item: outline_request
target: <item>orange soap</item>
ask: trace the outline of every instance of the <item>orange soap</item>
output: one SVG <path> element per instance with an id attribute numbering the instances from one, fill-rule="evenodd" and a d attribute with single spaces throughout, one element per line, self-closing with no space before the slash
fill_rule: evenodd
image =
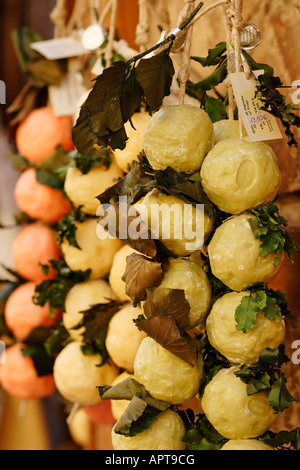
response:
<path id="1" fill-rule="evenodd" d="M 5 320 L 7 326 L 13 334 L 16 339 L 22 341 L 27 338 L 33 329 L 40 327 L 47 327 L 55 323 L 53 319 L 50 315 L 50 309 L 47 303 L 44 307 L 34 304 L 33 299 L 35 292 L 36 283 L 32 282 L 27 282 L 18 287 L 10 296 L 6 303 L 4 312 Z"/>
<path id="2" fill-rule="evenodd" d="M 92 422 L 105 425 L 113 425 L 117 422 L 116 421 L 112 414 L 111 407 L 111 401 L 109 400 L 104 400 L 95 405 L 88 405 L 83 407 L 83 409 L 88 416 L 91 420 Z"/>
<path id="3" fill-rule="evenodd" d="M 61 258 L 61 254 L 59 246 L 56 241 L 55 233 L 47 226 L 37 223 L 33 223 L 23 228 L 16 237 L 12 245 L 12 252 L 15 269 L 19 275 L 27 280 L 39 283 L 46 279 L 55 277 L 56 273 L 51 267 L 48 274 L 43 273 L 39 264 L 49 265 L 49 259 L 59 260 Z"/>
<path id="4" fill-rule="evenodd" d="M 60 117 L 55 115 L 51 107 L 48 106 L 35 109 L 24 119 L 18 127 L 16 133 L 16 144 L 18 152 L 29 161 L 35 164 L 40 164 L 49 158 L 56 150 L 59 145 L 66 151 L 71 151 L 74 147 L 72 140 L 72 116 L 64 116 Z"/>
<path id="5" fill-rule="evenodd" d="M 71 208 L 70 204 L 61 191 L 44 184 L 40 184 L 37 180 L 36 175 L 36 169 L 32 168 L 29 168 L 22 173 L 15 186 L 14 195 L 16 203 L 20 210 L 28 215 L 33 219 L 51 224 L 56 223 L 71 212 Z"/>
<path id="6" fill-rule="evenodd" d="M 39 377 L 34 366 L 33 360 L 29 357 L 24 357 L 21 350 L 23 346 L 18 343 L 7 348 L 6 353 L 6 364 L 0 364 L 0 382 L 3 389 L 5 391 L 10 395 L 20 399 L 37 399 L 49 396 L 55 391 L 55 385 L 52 374 Z"/>

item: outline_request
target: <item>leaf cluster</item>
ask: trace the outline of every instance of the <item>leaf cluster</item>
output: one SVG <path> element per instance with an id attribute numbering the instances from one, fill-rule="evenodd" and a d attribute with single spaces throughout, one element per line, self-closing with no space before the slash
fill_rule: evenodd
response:
<path id="1" fill-rule="evenodd" d="M 143 304 L 143 315 L 139 315 L 135 322 L 139 330 L 143 331 L 163 347 L 176 356 L 182 359 L 193 367 L 197 364 L 198 355 L 202 348 L 202 344 L 198 337 L 193 337 L 186 332 L 191 329 L 189 317 L 190 306 L 188 301 L 186 300 L 184 291 L 179 289 L 172 289 L 159 287 L 155 288 L 147 289 L 147 298 Z"/>
<path id="2" fill-rule="evenodd" d="M 171 404 L 163 401 L 152 398 L 143 385 L 136 380 L 130 377 L 129 377 L 118 384 L 113 386 L 103 385 L 98 387 L 98 389 L 101 400 L 127 400 L 129 403 L 125 411 L 114 427 L 114 432 L 129 437 L 135 436 L 138 434 L 150 428 L 157 416 L 173 406 Z"/>
<path id="3" fill-rule="evenodd" d="M 282 366 L 290 361 L 285 353 L 285 346 L 281 345 L 278 349 L 274 350 L 267 348 L 262 351 L 256 364 L 244 364 L 238 367 L 236 364 L 230 362 L 210 345 L 206 337 L 201 340 L 204 345 L 202 351 L 204 363 L 204 375 L 200 389 L 200 395 L 201 397 L 206 386 L 211 380 L 221 369 L 235 367 L 234 374 L 242 380 L 247 386 L 247 392 L 248 396 L 264 391 L 268 392 L 268 396 L 269 402 L 275 413 L 281 413 L 288 408 L 291 402 L 296 401 L 289 392 L 286 386 L 286 379 L 281 370 Z"/>
<path id="4" fill-rule="evenodd" d="M 82 211 L 82 206 L 75 207 L 70 200 L 71 208 L 71 212 L 66 216 L 61 219 L 55 224 L 55 228 L 57 235 L 57 240 L 58 244 L 62 244 L 64 240 L 67 240 L 70 245 L 77 248 L 77 249 L 81 249 L 77 241 L 76 236 L 77 228 L 76 223 L 80 223 L 83 222 L 89 218 L 87 214 Z"/>
<path id="5" fill-rule="evenodd" d="M 183 438 L 183 440 L 186 444 L 186 450 L 221 450 L 228 440 L 228 439 L 218 433 L 208 420 L 205 414 L 200 414 L 189 420 L 186 433 Z M 274 450 L 300 450 L 300 428 L 289 431 L 285 430 L 278 432 L 268 431 L 256 438 L 265 444 L 274 448 Z M 192 418 L 193 412 L 189 409 L 182 413 L 182 417 L 186 423 L 188 421 L 184 415 L 186 415 Z"/>
<path id="6" fill-rule="evenodd" d="M 97 197 L 105 211 L 98 222 L 105 227 L 111 206 L 113 206 L 113 217 L 117 211 L 116 222 L 119 222 L 116 233 L 110 234 L 122 239 L 133 248 L 137 251 L 149 257 L 155 258 L 177 257 L 165 247 L 162 241 L 154 239 L 147 227 L 143 227 L 142 219 L 135 208 L 131 216 L 133 205 L 144 197 L 147 193 L 154 189 L 157 189 L 166 194 L 175 196 L 181 199 L 186 203 L 195 204 L 203 204 L 205 212 L 211 217 L 215 214 L 215 207 L 208 199 L 203 190 L 200 178 L 192 176 L 188 176 L 180 174 L 170 167 L 163 170 L 154 171 L 143 153 L 139 157 L 139 161 L 134 161 L 129 172 L 120 180 L 114 185 L 105 191 Z M 134 240 L 130 238 L 128 226 L 136 220 L 136 225 L 140 225 L 140 237 Z M 119 204 L 120 198 L 125 198 L 127 203 L 127 209 L 122 205 Z M 121 231 L 126 224 L 125 234 Z"/>
<path id="7" fill-rule="evenodd" d="M 280 262 L 280 255 L 285 251 L 288 255 L 292 263 L 293 262 L 292 255 L 295 248 L 294 243 L 286 229 L 288 223 L 286 219 L 279 214 L 278 206 L 274 203 L 271 203 L 267 205 L 262 205 L 257 208 L 250 211 L 254 217 L 248 219 L 248 221 L 254 234 L 255 238 L 260 240 L 260 252 L 264 258 L 270 253 L 274 253 L 276 256 L 273 263 L 277 266 Z"/>
<path id="8" fill-rule="evenodd" d="M 277 350 L 265 349 L 261 354 L 258 363 L 254 365 L 243 365 L 239 370 L 235 372 L 235 375 L 240 378 L 243 382 L 247 384 L 247 394 L 252 395 L 263 391 L 267 391 L 270 405 L 276 414 L 282 413 L 289 407 L 290 403 L 296 401 L 289 392 L 286 385 L 287 380 L 281 370 L 281 366 L 289 361 L 284 351 L 284 347 L 282 346 Z"/>
<path id="9" fill-rule="evenodd" d="M 64 260 L 49 260 L 50 265 L 41 265 L 42 271 L 47 274 L 49 272 L 50 266 L 56 271 L 56 277 L 53 279 L 46 279 L 36 286 L 35 292 L 34 303 L 37 305 L 43 306 L 48 304 L 52 313 L 56 310 L 63 311 L 65 310 L 65 299 L 67 294 L 74 284 L 85 282 L 89 280 L 91 274 L 91 270 L 81 271 L 82 270 L 73 271 L 67 266 Z"/>
<path id="10" fill-rule="evenodd" d="M 34 43 L 43 40 L 40 34 L 27 27 L 13 29 L 12 36 L 12 42 L 21 71 L 27 79 L 27 82 L 17 97 L 7 110 L 9 114 L 15 114 L 15 117 L 11 120 L 11 125 L 16 125 L 22 121 L 36 106 L 40 98 L 41 100 L 44 90 L 46 96 L 43 98 L 46 104 L 47 96 L 47 88 L 50 84 L 57 87 L 67 72 L 67 62 L 64 60 L 48 60 L 30 46 Z"/>
<path id="11" fill-rule="evenodd" d="M 288 138 L 287 142 L 289 146 L 299 146 L 292 130 L 292 126 L 299 128 L 300 126 L 300 117 L 293 112 L 295 105 L 291 103 L 286 104 L 286 97 L 277 90 L 283 85 L 282 80 L 278 77 L 274 76 L 273 70 L 265 70 L 264 74 L 260 75 L 257 79 L 257 89 L 256 96 L 263 104 L 262 109 L 268 112 L 280 120 L 281 123 Z"/>
<path id="12" fill-rule="evenodd" d="M 110 148 L 100 147 L 95 145 L 90 153 L 84 156 L 80 155 L 75 151 L 70 154 L 71 160 L 71 166 L 75 166 L 81 173 L 85 175 L 89 173 L 93 167 L 98 166 L 102 166 L 108 170 L 112 162 L 113 155 Z"/>
<path id="13" fill-rule="evenodd" d="M 30 162 L 19 153 L 10 151 L 8 155 L 15 169 L 21 172 L 25 171 L 30 168 L 35 168 L 36 172 L 36 179 L 40 184 L 44 184 L 63 191 L 65 178 L 66 174 L 63 169 L 70 166 L 71 157 L 69 153 L 59 146 L 53 154 L 48 159 L 37 166 Z"/>
<path id="14" fill-rule="evenodd" d="M 33 329 L 27 338 L 23 342 L 22 353 L 25 357 L 29 357 L 33 360 L 34 366 L 38 376 L 40 377 L 53 374 L 53 367 L 57 354 L 67 345 L 70 340 L 70 336 L 62 322 L 56 322 L 50 327 L 40 327 Z"/>
<path id="15" fill-rule="evenodd" d="M 5 271 L 7 275 L 7 279 L 0 279 L 0 339 L 11 342 L 14 342 L 14 338 L 12 333 L 6 325 L 4 313 L 6 304 L 11 294 L 21 285 L 27 281 L 23 278 L 16 272 L 12 269 L 2 264 L 1 263 L 1 268 Z"/>
<path id="16" fill-rule="evenodd" d="M 170 55 L 170 47 L 162 52 L 149 58 L 142 58 L 138 56 L 126 62 L 122 61 L 115 62 L 111 67 L 105 69 L 103 73 L 96 79 L 92 91 L 83 105 L 77 122 L 73 129 L 73 141 L 79 153 L 84 156 L 92 152 L 94 144 L 114 149 L 124 149 L 128 138 L 125 129 L 125 124 L 141 106 L 144 100 L 153 112 L 161 107 L 164 97 L 169 94 L 174 73 L 174 67 Z"/>
<path id="17" fill-rule="evenodd" d="M 276 322 L 279 322 L 284 319 L 286 315 L 290 313 L 288 309 L 286 295 L 280 290 L 269 289 L 265 284 L 260 283 L 249 286 L 247 290 L 251 290 L 249 296 L 244 296 L 240 304 L 236 309 L 235 318 L 237 324 L 236 328 L 246 333 L 253 329 L 256 323 L 258 313 L 260 312 L 267 318 L 271 319 Z"/>
<path id="18" fill-rule="evenodd" d="M 78 330 L 84 327 L 82 350 L 84 354 L 100 354 L 100 361 L 99 366 L 100 366 L 108 362 L 109 358 L 105 343 L 109 323 L 112 318 L 122 307 L 123 303 L 115 300 L 107 299 L 107 303 L 92 305 L 86 310 L 81 312 L 83 316 L 82 320 L 75 326 L 71 329 Z"/>
<path id="19" fill-rule="evenodd" d="M 186 444 L 186 449 L 189 450 L 214 450 L 212 451 L 220 450 L 223 446 L 228 440 L 223 436 L 218 433 L 208 420 L 204 414 L 200 414 L 194 417 L 194 421 L 185 434 L 182 439 Z M 191 410 L 187 410 L 190 415 Z"/>

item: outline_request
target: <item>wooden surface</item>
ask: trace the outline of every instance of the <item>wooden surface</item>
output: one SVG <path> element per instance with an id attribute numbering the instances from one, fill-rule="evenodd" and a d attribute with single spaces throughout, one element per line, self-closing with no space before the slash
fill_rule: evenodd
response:
<path id="1" fill-rule="evenodd" d="M 287 388 L 295 399 L 300 400 L 300 364 L 294 364 L 291 359 L 296 350 L 293 347 L 294 341 L 300 340 L 300 287 L 299 283 L 300 275 L 300 224 L 299 227 L 294 227 L 289 229 L 290 234 L 295 243 L 296 247 L 294 254 L 294 264 L 291 264 L 287 256 L 286 257 L 282 268 L 279 274 L 269 286 L 273 288 L 282 290 L 287 296 L 288 304 L 292 314 L 286 318 L 286 337 L 285 341 L 286 353 L 291 361 L 286 365 L 282 369 L 287 379 Z M 278 431 L 284 429 L 290 430 L 300 426 L 300 403 L 293 402 L 288 409 L 280 416 L 279 416 L 274 429 Z M 300 358 L 300 353 L 297 357 Z"/>

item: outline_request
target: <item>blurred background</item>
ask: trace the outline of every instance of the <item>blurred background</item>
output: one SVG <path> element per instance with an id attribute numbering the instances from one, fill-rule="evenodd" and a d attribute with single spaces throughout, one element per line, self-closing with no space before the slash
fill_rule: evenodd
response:
<path id="1" fill-rule="evenodd" d="M 11 33 L 14 29 L 26 26 L 42 35 L 45 40 L 53 37 L 54 27 L 50 15 L 56 4 L 56 0 L 0 0 L 0 42 L 1 46 L 0 77 L 6 84 L 6 105 L 0 105 L 0 223 L 6 226 L 13 225 L 13 216 L 17 209 L 13 196 L 13 189 L 20 173 L 13 169 L 11 162 L 7 157 L 7 152 L 14 147 L 7 108 L 14 100 L 24 85 L 25 79 L 20 70 L 11 39 Z M 0 450 L 20 450 L 77 449 L 78 447 L 70 435 L 63 406 L 58 397 L 54 396 L 40 401 L 31 401 L 25 404 L 6 396 L 0 389 Z M 252 52 L 255 59 L 273 66 L 276 75 L 281 77 L 285 85 L 291 85 L 294 80 L 300 80 L 300 9 L 299 0 L 253 0 L 244 4 L 244 19 L 257 25 L 262 33 L 262 44 Z M 283 180 L 278 201 L 282 213 L 288 220 L 292 235 L 297 245 L 294 266 L 286 263 L 280 275 L 276 280 L 276 284 L 287 293 L 290 307 L 295 315 L 288 325 L 287 334 L 287 354 L 292 355 L 291 343 L 300 338 L 299 274 L 300 182 L 300 158 L 299 147 L 289 148 L 284 137 L 282 141 L 275 141 L 271 144 L 279 158 Z M 177 26 L 178 15 L 184 4 L 184 0 L 148 0 L 149 14 L 148 35 L 149 47 L 159 40 L 161 29 L 172 29 Z M 225 38 L 223 19 L 212 12 L 194 27 L 193 38 L 192 55 L 205 56 L 207 51 Z M 131 47 L 139 49 L 135 42 L 136 30 L 139 19 L 139 0 L 119 0 L 117 28 L 119 36 L 127 41 Z M 14 228 L 5 228 L 0 230 L 0 263 L 12 267 L 11 244 L 18 229 Z M 293 405 L 290 411 L 280 418 L 279 428 L 293 428 L 300 425 L 300 413 L 298 404 Z M 109 448 L 108 432 L 110 427 L 93 430 L 88 447 Z M 286 370 L 291 391 L 300 399 L 300 376 L 299 367 L 292 364 Z M 67 4 L 70 16 L 74 5 L 74 0 L 68 0 Z M 199 76 L 200 71 L 196 68 L 190 71 L 195 77 Z M 291 99 L 291 89 L 286 89 L 287 99 Z M 206 0 L 205 6 L 212 4 L 213 0 Z M 99 6 L 104 9 L 106 2 L 101 1 Z M 296 137 L 300 143 L 300 132 L 296 131 Z"/>

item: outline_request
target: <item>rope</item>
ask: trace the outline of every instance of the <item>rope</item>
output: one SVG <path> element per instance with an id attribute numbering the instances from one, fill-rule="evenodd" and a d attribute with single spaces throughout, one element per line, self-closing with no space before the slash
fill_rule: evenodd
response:
<path id="1" fill-rule="evenodd" d="M 113 0 L 110 0 L 106 5 L 104 8 L 100 18 L 99 21 L 100 26 L 105 27 L 105 23 L 109 13 L 112 7 Z"/>
<path id="2" fill-rule="evenodd" d="M 148 4 L 148 0 L 139 0 L 139 22 L 136 29 L 136 44 L 139 46 L 140 52 L 146 51 L 148 46 L 149 40 L 150 24 Z"/>
<path id="3" fill-rule="evenodd" d="M 62 37 L 65 35 L 66 31 L 66 14 L 67 16 L 66 0 L 57 0 L 56 6 L 54 8 L 50 14 L 50 18 L 54 25 L 55 26 L 54 31 L 54 37 L 57 38 Z"/>
<path id="4" fill-rule="evenodd" d="M 178 74 L 178 78 L 180 83 L 180 96 L 179 98 L 180 104 L 184 104 L 186 91 L 186 85 L 190 77 L 190 56 L 192 41 L 193 28 L 192 27 L 188 29 L 184 45 L 183 52 L 183 62 Z M 195 6 L 195 0 L 185 0 L 185 5 L 180 13 L 178 21 L 178 25 L 182 24 L 191 14 L 194 10 Z"/>
<path id="5" fill-rule="evenodd" d="M 109 29 L 108 40 L 106 49 L 105 54 L 106 67 L 110 67 L 112 65 L 113 53 L 113 43 L 115 38 L 116 28 L 116 19 L 117 15 L 118 3 L 119 0 L 113 0 L 111 6 L 110 26 Z"/>
<path id="6" fill-rule="evenodd" d="M 223 11 L 225 14 L 225 26 L 227 38 L 228 72 L 232 72 L 230 57 L 230 52 L 234 51 L 235 65 L 235 71 L 238 72 L 243 71 L 245 64 L 242 60 L 242 53 L 240 45 L 240 32 L 244 25 L 244 20 L 242 14 L 243 0 L 228 0 Z M 229 118 L 233 119 L 234 110 L 236 106 L 232 90 L 231 84 L 229 79 L 228 84 L 229 108 Z M 242 138 L 244 134 L 242 121 L 239 115 L 239 128 L 240 138 Z M 245 75 L 249 77 L 250 73 L 250 69 L 249 66 Z M 234 44 L 232 49 L 231 42 Z"/>
<path id="7" fill-rule="evenodd" d="M 84 27 L 85 19 L 86 14 L 88 10 L 88 6 L 86 0 L 76 0 L 75 3 L 70 20 L 69 21 L 67 28 L 68 33 L 70 34 L 76 27 L 80 29 Z"/>

